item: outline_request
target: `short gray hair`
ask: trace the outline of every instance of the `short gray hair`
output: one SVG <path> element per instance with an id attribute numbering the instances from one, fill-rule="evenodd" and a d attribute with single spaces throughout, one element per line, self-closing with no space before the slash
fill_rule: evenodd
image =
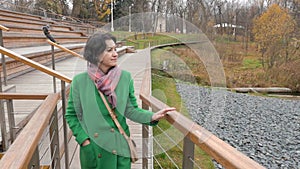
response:
<path id="1" fill-rule="evenodd" d="M 106 48 L 106 40 L 113 40 L 116 44 L 116 38 L 112 35 L 108 33 L 104 33 L 98 32 L 89 37 L 89 39 L 87 40 L 83 55 L 86 60 L 93 64 L 97 65 L 99 62 L 99 55 L 103 53 Z"/>

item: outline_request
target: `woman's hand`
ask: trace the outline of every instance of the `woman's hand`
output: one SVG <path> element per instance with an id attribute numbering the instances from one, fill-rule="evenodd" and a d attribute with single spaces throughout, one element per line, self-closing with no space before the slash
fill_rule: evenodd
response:
<path id="1" fill-rule="evenodd" d="M 90 144 L 90 140 L 88 139 L 87 139 L 80 145 L 85 146 L 86 146 Z"/>
<path id="2" fill-rule="evenodd" d="M 155 113 L 152 117 L 152 121 L 158 121 L 163 118 L 164 118 L 166 114 L 170 111 L 173 111 L 177 109 L 173 107 L 170 108 L 166 108 L 159 111 Z"/>

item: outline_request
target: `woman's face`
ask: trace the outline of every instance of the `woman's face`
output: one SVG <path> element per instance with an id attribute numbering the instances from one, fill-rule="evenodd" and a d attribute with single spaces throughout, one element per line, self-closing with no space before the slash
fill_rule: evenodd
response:
<path id="1" fill-rule="evenodd" d="M 116 49 L 116 45 L 113 40 L 106 40 L 106 48 L 102 54 L 100 54 L 100 61 L 99 68 L 106 74 L 109 69 L 110 68 L 117 65 L 118 52 L 117 54 Z"/>

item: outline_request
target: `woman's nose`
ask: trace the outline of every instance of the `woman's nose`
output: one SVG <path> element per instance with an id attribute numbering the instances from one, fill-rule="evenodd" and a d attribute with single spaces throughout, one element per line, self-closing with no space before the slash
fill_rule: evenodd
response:
<path id="1" fill-rule="evenodd" d="M 114 50 L 113 55 L 114 56 L 118 56 L 117 50 Z"/>

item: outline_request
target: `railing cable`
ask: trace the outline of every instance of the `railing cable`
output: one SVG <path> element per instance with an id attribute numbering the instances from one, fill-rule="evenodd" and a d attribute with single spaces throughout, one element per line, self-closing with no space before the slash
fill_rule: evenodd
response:
<path id="1" fill-rule="evenodd" d="M 53 131 L 53 135 L 50 139 L 50 142 L 47 147 L 48 147 L 44 152 L 42 157 L 41 155 L 40 161 L 43 159 L 44 155 L 48 152 L 49 148 L 53 141 L 55 132 L 57 131 L 55 130 Z M 53 152 L 53 154 L 54 154 L 54 153 Z"/>
<path id="2" fill-rule="evenodd" d="M 54 150 L 52 154 L 55 154 L 57 150 L 57 147 L 59 146 L 55 145 Z M 54 160 L 55 156 L 52 156 L 50 161 L 51 165 Z"/>
<path id="3" fill-rule="evenodd" d="M 42 137 L 39 143 L 39 147 L 43 147 L 45 142 L 44 142 L 47 137 L 48 139 L 48 135 L 50 135 L 49 126 L 51 126 L 53 122 L 55 119 L 55 118 L 53 115 L 50 120 L 49 125 L 47 127 L 47 131 L 44 136 L 45 137 Z M 49 145 L 48 147 L 44 152 L 41 158 L 39 159 L 41 160 L 48 150 L 49 149 Z M 52 143 L 52 140 L 49 142 Z M 40 152 L 42 151 L 41 149 Z M 53 137 L 52 138 L 53 140 Z"/>
<path id="4" fill-rule="evenodd" d="M 47 131 L 43 137 L 41 139 L 38 146 L 41 147 L 45 146 L 44 145 L 44 142 L 45 140 L 48 136 L 50 133 L 48 128 Z"/>
<path id="5" fill-rule="evenodd" d="M 78 150 L 79 145 L 78 144 L 75 148 L 75 150 L 74 150 L 70 160 L 69 163 L 69 167 L 71 165 L 74 158 L 76 154 L 77 148 Z"/>
<path id="6" fill-rule="evenodd" d="M 179 169 L 179 168 L 172 158 L 171 158 L 167 152 L 161 145 L 161 143 L 160 145 L 158 141 L 154 136 L 153 138 L 154 142 L 158 145 L 161 150 L 163 150 L 163 153 L 164 151 L 166 155 L 173 165 L 178 169 Z"/>
<path id="7" fill-rule="evenodd" d="M 157 125 L 156 127 L 162 132 L 160 133 L 163 133 L 168 139 L 169 137 L 169 140 L 173 143 L 175 144 L 173 145 L 177 145 L 176 146 L 179 150 L 183 151 L 182 147 L 179 146 L 174 139 L 173 139 L 165 132 L 164 132 L 162 128 Z"/>
<path id="8" fill-rule="evenodd" d="M 158 160 L 154 155 L 153 157 L 155 161 L 159 166 L 161 169 L 163 168 L 159 161 Z"/>
<path id="9" fill-rule="evenodd" d="M 197 167 L 199 169 L 201 169 L 201 167 L 190 157 L 187 158 L 194 164 L 194 168 Z"/>

